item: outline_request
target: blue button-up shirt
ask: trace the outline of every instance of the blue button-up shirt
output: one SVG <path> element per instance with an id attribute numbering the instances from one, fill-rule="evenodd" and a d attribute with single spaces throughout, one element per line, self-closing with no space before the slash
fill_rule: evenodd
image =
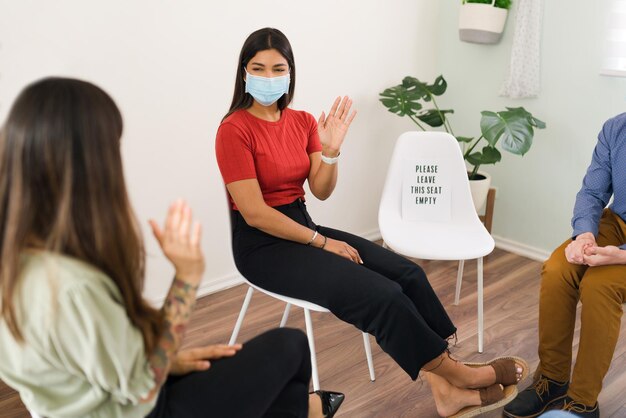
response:
<path id="1" fill-rule="evenodd" d="M 583 180 L 582 189 L 577 193 L 572 221 L 573 237 L 586 232 L 591 232 L 597 237 L 600 217 L 613 194 L 614 200 L 609 208 L 622 219 L 626 221 L 626 112 L 606 121 L 598 137 L 598 142 L 594 150 L 591 163 Z M 626 243 L 619 247 L 626 250 Z"/>

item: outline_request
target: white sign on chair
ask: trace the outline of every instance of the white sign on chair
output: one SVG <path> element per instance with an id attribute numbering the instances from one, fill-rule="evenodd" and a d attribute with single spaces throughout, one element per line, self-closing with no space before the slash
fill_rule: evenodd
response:
<path id="1" fill-rule="evenodd" d="M 410 221 L 438 221 L 442 222 L 449 221 L 451 217 L 451 187 L 449 165 L 445 159 L 411 160 L 405 159 L 404 165 L 402 188 L 402 219 Z"/>

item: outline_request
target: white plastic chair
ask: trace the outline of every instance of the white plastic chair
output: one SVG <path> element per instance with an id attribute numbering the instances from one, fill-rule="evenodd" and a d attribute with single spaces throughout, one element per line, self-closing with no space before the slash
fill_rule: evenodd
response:
<path id="1" fill-rule="evenodd" d="M 250 286 L 245 297 L 243 304 L 234 329 L 229 342 L 230 345 L 234 344 L 236 341 L 247 310 L 253 293 L 255 289 L 274 298 L 286 303 L 286 306 L 280 324 L 281 329 L 286 325 L 289 315 L 290 309 L 292 305 L 303 308 L 307 335 L 310 351 L 312 371 L 313 389 L 318 391 L 320 388 L 315 347 L 311 316 L 309 311 L 326 312 L 330 312 L 328 309 L 310 302 L 281 295 L 265 290 L 253 284 L 246 280 L 247 284 Z M 375 381 L 375 373 L 373 365 L 369 335 L 363 331 L 363 340 L 369 371 L 371 381 Z"/>
<path id="2" fill-rule="evenodd" d="M 32 418 L 41 418 L 40 416 L 35 413 L 31 411 L 29 411 Z"/>
<path id="3" fill-rule="evenodd" d="M 406 132 L 399 137 L 396 143 L 388 171 L 379 209 L 379 227 L 385 245 L 395 252 L 409 257 L 434 260 L 460 260 L 457 276 L 455 299 L 456 306 L 459 302 L 464 264 L 464 260 L 477 259 L 478 325 L 478 352 L 483 353 L 483 257 L 491 253 L 495 245 L 494 241 L 478 217 L 472 200 L 466 168 L 458 142 L 452 135 L 441 132 Z M 401 191 L 406 160 L 410 159 L 427 161 L 429 158 L 435 160 L 445 160 L 449 166 L 450 174 L 449 179 L 451 190 L 450 202 L 451 208 L 449 221 L 408 221 L 402 219 L 402 200 Z"/>

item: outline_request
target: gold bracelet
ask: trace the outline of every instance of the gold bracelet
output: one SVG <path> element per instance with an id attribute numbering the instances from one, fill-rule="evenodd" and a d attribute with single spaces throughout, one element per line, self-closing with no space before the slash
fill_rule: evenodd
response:
<path id="1" fill-rule="evenodd" d="M 327 242 L 327 238 L 326 236 L 322 237 L 324 238 L 324 241 L 321 247 L 318 248 L 323 249 L 324 249 L 325 246 Z"/>

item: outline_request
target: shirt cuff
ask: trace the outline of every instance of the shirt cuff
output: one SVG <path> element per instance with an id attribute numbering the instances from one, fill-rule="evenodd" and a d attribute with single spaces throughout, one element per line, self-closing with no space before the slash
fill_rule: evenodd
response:
<path id="1" fill-rule="evenodd" d="M 622 250 L 626 250 L 626 244 L 623 244 L 618 247 L 618 248 Z"/>
<path id="2" fill-rule="evenodd" d="M 572 237 L 575 237 L 579 235 L 587 232 L 591 232 L 595 237 L 598 233 L 598 225 L 594 222 L 583 219 L 581 219 L 576 222 L 572 233 Z"/>

